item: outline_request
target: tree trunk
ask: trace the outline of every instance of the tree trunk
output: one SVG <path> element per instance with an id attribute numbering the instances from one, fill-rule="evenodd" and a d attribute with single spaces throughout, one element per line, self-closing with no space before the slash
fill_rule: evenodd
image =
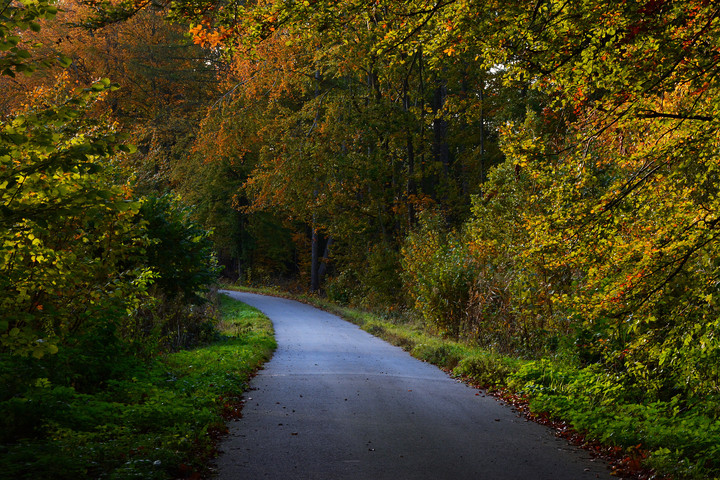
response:
<path id="1" fill-rule="evenodd" d="M 327 271 L 327 267 L 329 259 L 330 250 L 331 244 L 332 246 L 333 240 L 331 236 L 326 242 L 322 259 L 318 268 L 318 283 L 321 283 Z"/>
<path id="2" fill-rule="evenodd" d="M 450 167 L 450 153 L 449 146 L 447 142 L 447 136 L 448 126 L 447 122 L 440 112 L 444 107 L 447 92 L 447 88 L 443 80 L 436 89 L 434 96 L 434 109 L 436 116 L 433 123 L 433 131 L 434 135 L 433 150 L 435 160 L 441 164 L 443 173 L 447 178 Z"/>
<path id="3" fill-rule="evenodd" d="M 320 282 L 319 275 L 319 239 L 318 230 L 313 223 L 311 242 L 311 291 L 316 293 L 319 289 Z"/>

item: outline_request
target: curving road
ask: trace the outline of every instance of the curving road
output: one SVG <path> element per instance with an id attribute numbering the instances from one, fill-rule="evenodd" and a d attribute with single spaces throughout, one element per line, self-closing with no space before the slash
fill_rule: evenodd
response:
<path id="1" fill-rule="evenodd" d="M 546 428 L 520 418 L 509 408 L 450 377 L 435 367 L 412 358 L 409 354 L 328 313 L 294 301 L 246 293 L 227 291 L 229 295 L 261 310 L 273 321 L 279 346 L 273 358 L 254 379 L 248 392 L 242 418 L 230 424 L 230 434 L 220 446 L 222 453 L 217 460 L 218 478 L 222 480 L 258 479 L 379 480 L 442 480 L 446 479 L 501 480 L 563 480 L 612 479 L 607 465 L 558 439 Z"/>

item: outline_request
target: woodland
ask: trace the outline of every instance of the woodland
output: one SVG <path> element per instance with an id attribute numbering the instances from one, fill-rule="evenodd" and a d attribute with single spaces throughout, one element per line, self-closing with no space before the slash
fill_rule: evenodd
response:
<path id="1" fill-rule="evenodd" d="M 520 394 L 535 397 L 537 408 L 562 416 L 575 411 L 574 426 L 583 432 L 616 421 L 618 430 L 595 434 L 603 443 L 634 451 L 646 465 L 678 478 L 718 478 L 720 467 L 720 5 L 710 0 L 571 1 L 553 0 L 0 0 L 0 353 L 1 454 L 13 466 L 50 451 L 39 440 L 51 436 L 68 441 L 54 448 L 67 452 L 89 441 L 48 410 L 76 403 L 135 379 L 148 364 L 217 339 L 218 302 L 213 292 L 218 278 L 248 286 L 274 285 L 374 312 L 392 325 L 411 323 L 445 340 L 479 348 L 490 356 L 528 362 L 511 373 Z M 187 471 L 149 468 L 144 478 L 181 478 Z M 83 474 L 97 478 L 95 467 L 84 467 Z M 67 478 L 78 478 L 78 470 L 68 466 Z M 131 478 L 119 469 L 108 478 Z"/>

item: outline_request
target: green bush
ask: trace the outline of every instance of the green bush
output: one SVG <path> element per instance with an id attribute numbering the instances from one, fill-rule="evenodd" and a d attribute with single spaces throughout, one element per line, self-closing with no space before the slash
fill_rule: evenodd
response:
<path id="1" fill-rule="evenodd" d="M 438 214 L 424 211 L 418 228 L 409 234 L 402 249 L 402 263 L 405 288 L 415 305 L 415 309 L 424 317 L 427 323 L 443 333 L 456 337 L 468 331 L 467 312 L 470 289 L 477 274 L 476 267 L 471 258 L 464 239 L 455 232 L 445 232 Z"/>
<path id="2" fill-rule="evenodd" d="M 152 196 L 143 200 L 139 213 L 139 218 L 143 224 L 146 234 L 150 241 L 146 249 L 146 263 L 156 274 L 154 284 L 164 297 L 172 298 L 182 295 L 188 303 L 203 303 L 204 299 L 198 294 L 207 290 L 209 285 L 216 281 L 219 270 L 214 259 L 212 242 L 209 237 L 210 233 L 192 219 L 192 209 L 182 204 L 181 199 L 171 194 L 166 194 L 158 197 Z"/>
<path id="3" fill-rule="evenodd" d="M 515 370 L 516 366 L 512 365 L 508 359 L 488 353 L 481 354 L 477 353 L 468 356 L 462 357 L 453 371 L 453 374 L 471 379 L 476 384 L 488 387 L 501 387 L 506 385 L 508 376 Z"/>
<path id="4" fill-rule="evenodd" d="M 455 368 L 461 360 L 463 356 L 462 350 L 456 345 L 439 342 L 430 342 L 428 343 L 418 343 L 414 345 L 411 351 L 412 355 L 419 359 L 433 364 L 445 369 L 451 370 Z"/>
<path id="5" fill-rule="evenodd" d="M 508 385 L 513 389 L 528 396 L 532 411 L 566 421 L 575 429 L 604 444 L 632 450 L 638 446 L 650 453 L 645 465 L 680 479 L 693 479 L 716 478 L 720 471 L 720 463 L 717 456 L 720 449 L 720 427 L 714 410 L 718 399 L 706 398 L 690 399 L 677 396 L 665 401 L 651 400 L 652 394 L 635 386 L 631 377 L 618 376 L 605 371 L 598 365 L 580 369 L 549 360 L 527 362 L 508 377 Z"/>

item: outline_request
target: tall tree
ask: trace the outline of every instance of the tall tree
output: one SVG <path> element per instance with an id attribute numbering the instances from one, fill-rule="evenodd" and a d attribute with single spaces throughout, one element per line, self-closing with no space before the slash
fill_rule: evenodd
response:
<path id="1" fill-rule="evenodd" d="M 716 173 L 718 166 L 718 87 L 720 12 L 716 5 L 702 1 L 682 3 L 653 1 L 645 3 L 614 4 L 543 2 L 535 4 L 509 3 L 496 23 L 477 26 L 466 19 L 459 24 L 477 33 L 481 27 L 495 62 L 506 64 L 512 77 L 525 79 L 550 93 L 556 100 L 540 119 L 506 129 L 506 151 L 509 160 L 530 177 L 535 189 L 529 200 L 541 207 L 523 218 L 529 238 L 521 255 L 544 260 L 536 270 L 549 272 L 551 297 L 561 316 L 575 319 L 588 337 L 603 339 L 587 348 L 659 395 L 677 389 L 700 389 L 717 384 L 717 369 L 711 365 L 719 350 L 715 339 L 719 326 L 709 312 L 713 312 L 717 272 L 713 259 L 717 252 Z M 567 126 L 560 136 L 553 134 L 550 124 Z"/>

